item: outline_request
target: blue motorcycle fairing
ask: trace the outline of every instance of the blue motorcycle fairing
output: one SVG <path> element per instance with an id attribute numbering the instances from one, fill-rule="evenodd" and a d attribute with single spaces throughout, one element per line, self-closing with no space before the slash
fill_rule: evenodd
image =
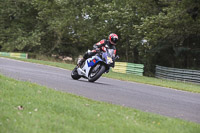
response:
<path id="1" fill-rule="evenodd" d="M 88 67 L 91 67 L 95 65 L 100 61 L 102 61 L 102 59 L 100 57 L 96 56 L 93 58 L 92 59 L 89 63 L 87 60 Z"/>

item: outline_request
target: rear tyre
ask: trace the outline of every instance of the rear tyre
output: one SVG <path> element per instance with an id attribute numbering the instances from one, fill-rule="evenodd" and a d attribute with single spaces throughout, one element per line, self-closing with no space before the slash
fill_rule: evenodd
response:
<path id="1" fill-rule="evenodd" d="M 90 70 L 90 73 L 88 79 L 89 82 L 93 82 L 100 78 L 103 73 L 104 73 L 106 68 L 105 65 L 98 64 Z"/>
<path id="2" fill-rule="evenodd" d="M 81 78 L 80 74 L 79 76 L 77 70 L 78 67 L 76 67 L 72 70 L 71 75 L 71 77 L 75 80 L 77 80 Z"/>

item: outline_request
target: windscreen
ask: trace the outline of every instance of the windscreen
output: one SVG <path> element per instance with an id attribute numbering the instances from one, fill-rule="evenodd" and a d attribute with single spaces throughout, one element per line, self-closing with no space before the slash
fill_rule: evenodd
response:
<path id="1" fill-rule="evenodd" d="M 112 58 L 114 55 L 114 50 L 112 49 L 107 49 L 107 56 Z"/>

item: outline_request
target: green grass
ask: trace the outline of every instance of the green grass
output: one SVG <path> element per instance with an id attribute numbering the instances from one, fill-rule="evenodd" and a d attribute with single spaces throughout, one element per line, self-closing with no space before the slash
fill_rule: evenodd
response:
<path id="1" fill-rule="evenodd" d="M 200 93 L 200 85 L 197 84 L 177 81 L 173 81 L 169 80 L 159 79 L 151 77 L 142 76 L 138 76 L 130 74 L 126 74 L 111 72 L 110 72 L 107 74 L 102 75 L 105 77 L 122 80 L 127 81 L 136 82 L 141 83 L 154 85 L 159 86 L 166 87 L 179 90 L 187 91 L 196 93 Z M 29 59 L 23 59 L 13 58 L 15 59 L 29 62 L 42 64 L 47 65 L 54 66 L 70 70 L 71 70 L 76 66 L 73 64 L 69 64 L 62 62 L 45 61 L 41 60 Z"/>
<path id="2" fill-rule="evenodd" d="M 173 133 L 200 133 L 200 124 L 184 121 L 183 120 L 165 117 L 149 113 L 142 112 L 137 110 L 116 105 L 100 102 L 93 101 L 89 99 L 58 91 L 34 84 L 27 82 L 17 81 L 13 79 L 8 78 L 4 76 L 0 75 L 0 132 L 3 133 L 49 133 L 53 132 L 62 133 Z M 22 106 L 24 108 L 22 110 L 18 109 L 18 106 Z"/>

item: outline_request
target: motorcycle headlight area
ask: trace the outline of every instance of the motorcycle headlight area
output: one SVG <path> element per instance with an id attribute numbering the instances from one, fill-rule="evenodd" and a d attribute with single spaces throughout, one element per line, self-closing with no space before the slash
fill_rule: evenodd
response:
<path id="1" fill-rule="evenodd" d="M 111 57 L 107 57 L 107 63 L 109 64 L 113 63 L 113 61 Z"/>

